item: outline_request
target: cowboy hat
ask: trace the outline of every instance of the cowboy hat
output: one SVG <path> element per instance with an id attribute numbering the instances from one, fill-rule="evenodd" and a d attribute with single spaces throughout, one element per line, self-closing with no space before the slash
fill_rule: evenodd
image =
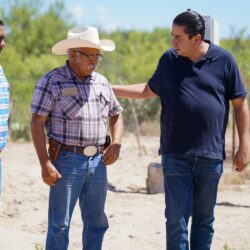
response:
<path id="1" fill-rule="evenodd" d="M 115 50 L 115 45 L 113 41 L 105 39 L 100 40 L 99 37 L 98 31 L 95 27 L 87 26 L 78 26 L 80 27 L 76 27 L 69 30 L 67 35 L 67 39 L 57 42 L 52 48 L 52 53 L 56 54 L 57 55 L 66 55 L 68 49 L 75 48 L 85 47 L 90 48 L 95 48 L 106 51 L 111 51 Z"/>

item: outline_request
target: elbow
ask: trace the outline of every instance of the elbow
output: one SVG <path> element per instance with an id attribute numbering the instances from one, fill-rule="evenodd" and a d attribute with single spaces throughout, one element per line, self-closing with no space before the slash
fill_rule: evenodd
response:
<path id="1" fill-rule="evenodd" d="M 33 113 L 31 119 L 30 123 L 30 127 L 32 132 L 33 132 L 38 129 L 40 128 L 44 128 L 46 120 L 46 117 L 41 116 L 34 114 Z"/>
<path id="2" fill-rule="evenodd" d="M 114 125 L 115 124 L 119 123 L 123 123 L 123 119 L 122 112 L 110 118 L 110 123 Z"/>
<path id="3" fill-rule="evenodd" d="M 31 130 L 32 130 L 37 127 L 38 123 L 36 117 L 35 119 L 34 113 L 31 118 L 30 125 Z"/>

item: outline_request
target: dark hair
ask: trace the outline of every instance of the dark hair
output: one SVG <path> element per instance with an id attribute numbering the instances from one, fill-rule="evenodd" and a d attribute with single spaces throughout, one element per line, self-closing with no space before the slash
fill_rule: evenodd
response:
<path id="1" fill-rule="evenodd" d="M 185 27 L 184 32 L 189 35 L 189 38 L 191 38 L 195 35 L 200 34 L 202 38 L 203 39 L 204 39 L 205 33 L 205 22 L 202 16 L 198 13 L 189 9 L 188 10 L 176 16 L 174 20 L 173 19 L 173 24 L 183 26 Z"/>
<path id="2" fill-rule="evenodd" d="M 0 21 L 0 25 L 3 26 L 4 26 L 4 23 L 1 19 Z"/>

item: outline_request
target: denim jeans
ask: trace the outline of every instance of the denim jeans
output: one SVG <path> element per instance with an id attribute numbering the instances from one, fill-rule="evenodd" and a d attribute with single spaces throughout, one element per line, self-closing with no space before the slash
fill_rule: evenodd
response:
<path id="1" fill-rule="evenodd" d="M 166 232 L 167 250 L 189 250 L 188 229 L 188 225 L 189 217 L 192 216 L 191 232 L 190 237 L 190 250 L 210 250 L 213 235 L 214 209 L 216 202 L 218 185 L 223 169 L 223 161 L 194 156 L 190 156 L 181 154 L 179 155 L 162 155 L 162 161 L 164 176 L 165 194 L 166 210 L 165 208 L 166 226 Z"/>
<path id="2" fill-rule="evenodd" d="M 89 158 L 79 154 L 62 150 L 59 155 L 58 159 L 53 163 L 62 176 L 55 185 L 50 188 L 48 220 L 48 230 L 46 244 L 46 250 L 64 250 L 68 248 L 69 236 L 69 228 L 72 215 L 76 203 L 79 198 L 79 203 L 83 222 L 82 245 L 84 250 L 100 250 L 102 247 L 102 243 L 105 231 L 108 229 L 108 222 L 104 210 L 107 191 L 107 176 L 106 167 L 102 162 L 102 154 Z"/>

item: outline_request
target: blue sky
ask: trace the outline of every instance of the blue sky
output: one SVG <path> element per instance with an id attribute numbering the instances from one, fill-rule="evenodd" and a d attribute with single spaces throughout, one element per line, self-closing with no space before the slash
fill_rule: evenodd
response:
<path id="1" fill-rule="evenodd" d="M 174 17 L 188 8 L 196 11 L 203 15 L 210 16 L 216 19 L 219 25 L 219 30 L 220 38 L 231 37 L 238 33 L 237 31 L 246 27 L 245 35 L 249 36 L 250 32 L 249 26 L 250 24 L 249 18 L 250 2 L 249 0 L 211 0 L 207 1 L 203 0 L 181 0 L 177 1 L 159 0 L 92 0 L 85 1 L 83 0 L 64 0 L 67 11 L 73 14 L 75 22 L 80 25 L 97 25 L 107 31 L 113 31 L 117 29 L 128 29 L 151 30 L 156 27 L 170 28 Z M 48 3 L 54 2 L 52 0 L 44 0 Z"/>

